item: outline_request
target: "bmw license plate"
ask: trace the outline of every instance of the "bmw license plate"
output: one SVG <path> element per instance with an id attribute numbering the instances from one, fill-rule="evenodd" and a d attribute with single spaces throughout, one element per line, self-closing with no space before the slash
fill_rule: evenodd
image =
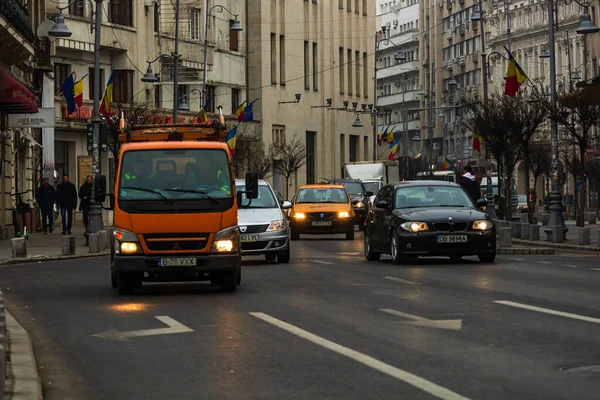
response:
<path id="1" fill-rule="evenodd" d="M 196 258 L 162 258 L 158 260 L 158 266 L 163 267 L 180 267 L 197 266 Z"/>
<path id="2" fill-rule="evenodd" d="M 241 241 L 242 242 L 254 242 L 259 241 L 259 235 L 241 235 L 240 239 Z"/>
<path id="3" fill-rule="evenodd" d="M 438 235 L 437 238 L 437 242 L 440 243 L 463 243 L 467 242 L 467 235 Z"/>
<path id="4" fill-rule="evenodd" d="M 330 226 L 332 225 L 331 221 L 313 221 L 312 224 L 312 226 Z"/>

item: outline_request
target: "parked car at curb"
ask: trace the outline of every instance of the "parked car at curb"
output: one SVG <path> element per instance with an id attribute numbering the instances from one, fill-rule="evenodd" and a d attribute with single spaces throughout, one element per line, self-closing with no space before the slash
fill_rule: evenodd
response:
<path id="1" fill-rule="evenodd" d="M 494 262 L 496 255 L 496 230 L 492 221 L 481 209 L 487 206 L 487 201 L 480 199 L 476 206 L 464 189 L 458 184 L 440 181 L 408 181 L 384 186 L 378 193 L 368 218 L 364 238 L 364 253 L 367 260 L 378 260 L 382 254 L 390 254 L 394 264 L 400 264 L 408 259 L 423 256 L 447 256 L 456 262 L 464 256 L 477 255 L 481 262 Z"/>
<path id="2" fill-rule="evenodd" d="M 240 236 L 242 256 L 257 255 L 264 255 L 266 259 L 272 261 L 276 259 L 280 263 L 290 263 L 290 243 L 289 239 L 290 229 L 288 221 L 284 214 L 284 210 L 291 208 L 292 204 L 279 198 L 265 179 L 258 179 L 258 197 L 254 199 L 248 199 L 242 193 L 242 201 L 238 209 L 238 224 Z M 236 190 L 245 192 L 245 181 L 241 179 L 236 179 Z"/>

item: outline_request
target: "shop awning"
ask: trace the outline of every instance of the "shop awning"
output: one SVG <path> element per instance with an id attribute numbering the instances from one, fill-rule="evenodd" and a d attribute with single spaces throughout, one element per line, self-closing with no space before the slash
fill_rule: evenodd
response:
<path id="1" fill-rule="evenodd" d="M 38 111 L 37 103 L 35 95 L 22 83 L 18 80 L 8 71 L 4 69 L 0 69 L 0 110 L 8 114 L 25 113 L 37 113 Z"/>

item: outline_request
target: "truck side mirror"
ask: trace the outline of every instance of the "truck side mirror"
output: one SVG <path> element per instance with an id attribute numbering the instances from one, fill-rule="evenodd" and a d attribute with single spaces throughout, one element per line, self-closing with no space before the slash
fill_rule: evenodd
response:
<path id="1" fill-rule="evenodd" d="M 245 181 L 246 197 L 250 199 L 254 199 L 258 198 L 258 176 L 256 172 L 247 172 L 245 175 Z"/>
<path id="2" fill-rule="evenodd" d="M 104 195 L 107 197 L 108 197 L 109 205 L 108 207 L 104 207 L 102 204 L 102 202 L 100 205 L 102 209 L 107 210 L 114 210 L 115 202 L 115 197 L 114 193 L 108 193 Z"/>
<path id="3" fill-rule="evenodd" d="M 97 202 L 102 203 L 105 201 L 106 193 L 107 189 L 106 186 L 106 176 L 104 175 L 96 175 L 95 177 L 94 188 L 94 197 Z"/>

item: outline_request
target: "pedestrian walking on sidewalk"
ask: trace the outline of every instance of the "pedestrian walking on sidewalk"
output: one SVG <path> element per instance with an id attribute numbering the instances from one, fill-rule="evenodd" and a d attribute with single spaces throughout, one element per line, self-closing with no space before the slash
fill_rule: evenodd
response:
<path id="1" fill-rule="evenodd" d="M 74 184 L 69 179 L 68 175 L 63 175 L 63 182 L 58 185 L 57 190 L 57 204 L 61 207 L 62 230 L 62 234 L 71 234 L 73 211 L 76 209 L 78 201 L 77 202 L 78 197 L 77 190 Z"/>
<path id="2" fill-rule="evenodd" d="M 475 204 L 481 197 L 480 185 L 477 181 L 475 176 L 472 173 L 472 168 L 470 165 L 466 165 L 463 169 L 463 174 L 460 180 L 460 185 L 462 186 L 472 199 Z"/>
<path id="3" fill-rule="evenodd" d="M 49 184 L 49 178 L 44 178 L 42 183 L 36 192 L 36 200 L 40 208 L 42 217 L 43 233 L 45 234 L 53 232 L 53 224 L 54 220 L 53 216 L 53 207 L 56 200 L 56 192 L 53 186 Z"/>
<path id="4" fill-rule="evenodd" d="M 83 214 L 83 222 L 87 233 L 88 229 L 88 224 L 90 203 L 90 199 L 92 195 L 92 176 L 88 175 L 84 184 L 80 186 L 79 193 L 79 198 L 80 200 L 79 209 Z"/>

